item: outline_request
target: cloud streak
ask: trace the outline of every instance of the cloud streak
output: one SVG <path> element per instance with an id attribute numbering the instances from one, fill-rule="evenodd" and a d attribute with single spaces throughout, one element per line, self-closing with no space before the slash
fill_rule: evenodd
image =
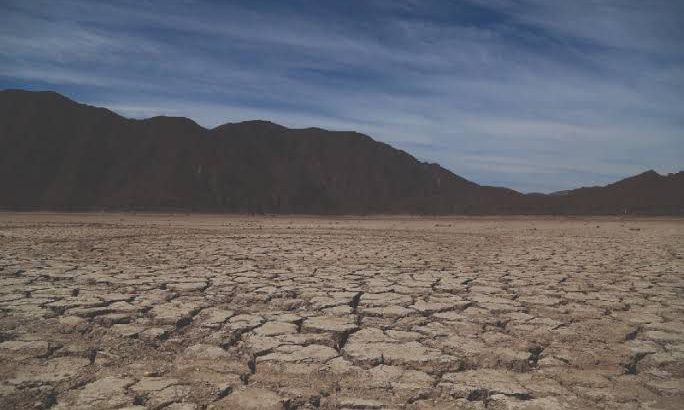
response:
<path id="1" fill-rule="evenodd" d="M 188 116 L 209 128 L 224 122 L 261 118 L 291 126 L 357 130 L 411 152 L 423 160 L 436 161 L 460 175 L 483 184 L 505 185 L 525 191 L 553 191 L 581 185 L 602 184 L 650 168 L 669 173 L 681 169 L 684 149 L 684 53 L 679 46 L 684 38 L 678 18 L 684 10 L 677 2 L 565 2 L 525 1 L 327 2 L 100 2 L 73 0 L 58 3 L 9 1 L 0 5 L 0 86 L 57 90 L 84 102 L 110 107 L 121 114 L 138 117 L 163 114 Z"/>

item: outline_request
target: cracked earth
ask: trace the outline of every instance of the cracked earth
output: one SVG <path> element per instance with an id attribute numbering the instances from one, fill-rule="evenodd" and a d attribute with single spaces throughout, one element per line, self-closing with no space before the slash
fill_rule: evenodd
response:
<path id="1" fill-rule="evenodd" d="M 4 214 L 0 214 L 0 408 L 107 409 L 338 409 L 677 409 L 684 399 L 684 221 L 663 219 L 439 218 L 284 218 L 223 216 Z"/>

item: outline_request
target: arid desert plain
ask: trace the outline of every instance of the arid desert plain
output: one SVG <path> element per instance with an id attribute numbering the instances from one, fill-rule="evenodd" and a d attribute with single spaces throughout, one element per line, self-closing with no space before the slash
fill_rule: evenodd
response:
<path id="1" fill-rule="evenodd" d="M 197 216 L 178 215 L 2 213 L 0 217 L 0 408 L 107 409 L 113 408 L 190 409 L 682 409 L 684 396 L 684 219 L 558 218 L 365 218 Z"/>

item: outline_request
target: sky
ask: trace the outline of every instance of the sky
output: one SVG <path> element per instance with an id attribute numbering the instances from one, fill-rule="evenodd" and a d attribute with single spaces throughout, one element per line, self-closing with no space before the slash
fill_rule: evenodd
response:
<path id="1" fill-rule="evenodd" d="M 410 153 L 422 161 L 436 162 L 457 174 L 481 184 L 509 187 L 524 192 L 547 192 L 608 183 L 651 169 L 664 173 L 684 170 L 684 0 L 486 0 L 194 1 L 0 0 L 0 88 L 54 90 L 80 102 L 107 107 L 125 116 L 139 118 L 160 115 L 185 116 L 208 128 L 227 122 L 262 119 L 297 128 L 315 127 L 359 131 Z"/>

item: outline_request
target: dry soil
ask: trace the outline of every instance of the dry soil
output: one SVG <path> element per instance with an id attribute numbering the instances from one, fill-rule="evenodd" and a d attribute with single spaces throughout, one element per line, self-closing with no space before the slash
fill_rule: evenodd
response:
<path id="1" fill-rule="evenodd" d="M 0 408 L 107 409 L 111 408 L 218 409 L 303 409 L 316 408 L 381 409 L 631 409 L 682 408 L 684 393 L 684 219 L 436 218 L 317 218 L 103 214 L 70 215 L 0 213 Z"/>

